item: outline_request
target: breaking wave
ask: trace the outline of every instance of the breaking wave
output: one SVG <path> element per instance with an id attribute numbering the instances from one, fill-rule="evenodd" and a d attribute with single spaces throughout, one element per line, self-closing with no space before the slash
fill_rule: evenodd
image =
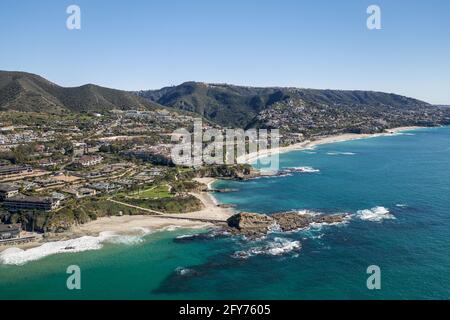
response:
<path id="1" fill-rule="evenodd" d="M 98 237 L 90 236 L 84 236 L 79 238 L 62 241 L 49 242 L 35 248 L 24 250 L 17 248 L 10 248 L 0 253 L 0 264 L 11 265 L 23 265 L 29 262 L 39 260 L 48 256 L 63 253 L 74 253 L 97 250 L 101 249 L 105 243 L 131 245 L 135 245 L 144 242 L 144 236 L 151 232 L 148 230 L 140 230 L 140 235 L 119 235 L 112 232 L 101 232 Z"/>
<path id="2" fill-rule="evenodd" d="M 276 237 L 273 241 L 267 243 L 267 245 L 263 246 L 254 247 L 247 250 L 239 251 L 235 252 L 231 257 L 238 259 L 247 259 L 253 256 L 261 255 L 276 256 L 280 256 L 292 252 L 296 252 L 301 249 L 301 245 L 300 241 L 293 241 L 288 239 Z"/>
<path id="3" fill-rule="evenodd" d="M 356 153 L 350 152 L 328 152 L 327 155 L 335 156 L 342 155 L 351 156 L 356 155 Z"/>
<path id="4" fill-rule="evenodd" d="M 249 178 L 248 180 L 252 180 L 269 179 L 285 177 L 289 177 L 293 174 L 280 171 L 274 171 L 272 172 L 266 172 L 265 175 L 260 176 L 256 177 Z"/>
<path id="5" fill-rule="evenodd" d="M 315 216 L 321 215 L 320 214 L 320 213 L 308 210 L 300 210 L 296 211 L 298 215 Z"/>
<path id="6" fill-rule="evenodd" d="M 170 225 L 166 227 L 165 227 L 159 230 L 163 231 L 167 231 L 169 232 L 176 231 L 176 230 L 181 228 L 181 227 L 174 225 Z"/>
<path id="7" fill-rule="evenodd" d="M 357 216 L 362 220 L 368 221 L 379 222 L 386 219 L 396 219 L 390 212 L 387 208 L 379 206 L 371 209 L 360 210 L 357 212 Z"/>
<path id="8" fill-rule="evenodd" d="M 183 276 L 192 275 L 194 272 L 194 270 L 186 268 L 180 267 L 179 267 L 175 269 L 175 271 L 178 275 Z"/>
<path id="9" fill-rule="evenodd" d="M 196 237 L 198 235 L 194 234 L 187 234 L 185 235 L 181 235 L 176 237 L 176 239 L 180 239 L 178 240 L 185 239 L 191 239 Z"/>
<path id="10" fill-rule="evenodd" d="M 289 172 L 309 173 L 316 173 L 321 171 L 312 167 L 306 166 L 302 166 L 304 167 L 297 167 L 287 168 L 286 170 Z"/>

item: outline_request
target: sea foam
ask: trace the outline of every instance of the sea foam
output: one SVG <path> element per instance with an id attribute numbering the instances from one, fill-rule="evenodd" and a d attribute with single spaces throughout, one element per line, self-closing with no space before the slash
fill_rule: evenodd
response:
<path id="1" fill-rule="evenodd" d="M 306 166 L 302 166 L 304 167 L 299 167 L 287 168 L 293 170 L 297 172 L 308 173 L 316 173 L 321 171 L 312 167 Z"/>
<path id="2" fill-rule="evenodd" d="M 178 275 L 183 276 L 189 275 L 194 273 L 194 270 L 182 267 L 179 267 L 175 269 L 175 271 Z"/>
<path id="3" fill-rule="evenodd" d="M 283 255 L 289 253 L 293 251 L 297 251 L 301 249 L 301 245 L 300 241 L 293 241 L 288 239 L 276 237 L 273 241 L 268 242 L 267 245 L 255 247 L 243 251 L 239 251 L 235 252 L 232 256 L 233 258 L 242 259 L 247 259 L 253 256 L 262 255 L 278 256 Z"/>
<path id="4" fill-rule="evenodd" d="M 387 208 L 379 206 L 371 209 L 359 210 L 357 213 L 358 217 L 362 220 L 368 221 L 379 222 L 386 219 L 396 219 L 390 212 Z"/>
<path id="5" fill-rule="evenodd" d="M 132 245 L 140 243 L 144 241 L 143 237 L 149 233 L 149 231 L 140 230 L 140 235 L 119 235 L 112 232 L 101 232 L 98 237 L 89 236 L 85 236 L 78 238 L 62 241 L 49 242 L 35 248 L 24 250 L 17 248 L 10 248 L 0 253 L 0 264 L 11 265 L 23 265 L 29 262 L 39 260 L 48 256 L 63 253 L 74 253 L 97 250 L 101 249 L 105 243 Z"/>
<path id="6" fill-rule="evenodd" d="M 338 155 L 351 156 L 356 155 L 356 153 L 350 152 L 328 152 L 327 155 L 338 156 Z"/>

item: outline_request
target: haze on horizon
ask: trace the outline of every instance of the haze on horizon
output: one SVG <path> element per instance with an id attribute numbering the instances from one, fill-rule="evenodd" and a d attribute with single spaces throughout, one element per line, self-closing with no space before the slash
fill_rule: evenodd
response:
<path id="1" fill-rule="evenodd" d="M 89 0 L 55 1 L 25 1 L 3 0 L 0 4 L 0 37 L 4 40 L 0 56 L 0 70 L 33 72 L 63 86 L 77 86 L 89 83 L 125 90 L 148 90 L 193 81 L 263 87 L 294 87 L 324 89 L 365 90 L 391 92 L 419 99 L 436 104 L 450 104 L 450 19 L 450 2 L 437 0 L 417 1 L 411 7 L 408 0 L 388 1 L 349 0 L 341 3 L 329 0 L 308 1 L 290 0 L 279 1 L 235 0 L 218 1 L 194 0 L 135 1 L 131 4 L 124 1 Z M 382 15 L 382 30 L 368 30 L 366 26 L 367 7 L 372 4 L 380 5 Z M 76 3 L 81 9 L 81 30 L 67 30 L 66 25 L 66 7 Z"/>

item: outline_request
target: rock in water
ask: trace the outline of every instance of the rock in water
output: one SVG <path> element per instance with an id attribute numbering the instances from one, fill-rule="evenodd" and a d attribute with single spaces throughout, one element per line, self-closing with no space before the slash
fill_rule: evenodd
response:
<path id="1" fill-rule="evenodd" d="M 237 234 L 246 236 L 252 238 L 262 237 L 275 227 L 285 232 L 292 231 L 309 227 L 313 223 L 320 223 L 329 224 L 342 223 L 347 219 L 347 215 L 343 214 L 331 215 L 325 215 L 307 214 L 295 212 L 285 212 L 281 213 L 277 213 L 270 216 L 264 214 L 248 213 L 240 213 L 233 216 L 227 220 L 228 226 L 228 231 L 232 234 Z"/>
<path id="2" fill-rule="evenodd" d="M 348 217 L 348 215 L 344 214 L 337 214 L 335 215 L 322 215 L 315 217 L 313 217 L 313 222 L 318 223 L 333 224 L 337 223 L 341 223 L 345 221 Z"/>
<path id="3" fill-rule="evenodd" d="M 300 214 L 296 212 L 287 212 L 285 213 L 277 213 L 272 216 L 276 221 L 282 231 L 290 231 L 305 228 L 309 226 L 313 221 L 313 216 L 311 215 Z"/>
<path id="4" fill-rule="evenodd" d="M 227 222 L 231 232 L 235 234 L 241 234 L 246 236 L 255 237 L 261 236 L 265 235 L 274 224 L 274 219 L 269 216 L 263 214 L 249 213 L 240 213 L 228 218 Z"/>

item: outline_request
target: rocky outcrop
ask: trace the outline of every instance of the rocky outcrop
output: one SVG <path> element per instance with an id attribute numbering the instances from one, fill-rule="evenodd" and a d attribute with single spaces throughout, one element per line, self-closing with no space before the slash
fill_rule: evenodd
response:
<path id="1" fill-rule="evenodd" d="M 237 164 L 233 165 L 212 165 L 203 167 L 197 171 L 197 177 L 201 178 L 204 177 L 210 177 L 223 179 L 244 180 L 254 178 L 259 176 L 259 171 L 252 168 L 252 166 L 248 164 Z"/>
<path id="2" fill-rule="evenodd" d="M 269 231 L 271 227 L 275 225 L 275 220 L 269 216 L 263 214 L 249 213 L 240 213 L 231 217 L 227 220 L 229 231 L 233 234 L 239 234 L 251 237 L 256 237 L 264 235 Z"/>
<path id="3" fill-rule="evenodd" d="M 277 213 L 272 216 L 281 230 L 284 231 L 290 231 L 309 227 L 313 223 L 333 224 L 337 223 L 341 223 L 345 221 L 348 216 L 344 214 L 328 215 L 320 215 L 312 213 L 285 212 L 283 213 Z"/>
<path id="4" fill-rule="evenodd" d="M 312 218 L 314 217 L 312 215 L 308 215 L 300 214 L 296 212 L 288 212 L 284 213 L 277 213 L 272 216 L 276 220 L 277 224 L 282 231 L 290 231 L 305 228 L 309 226 L 313 222 Z"/>
<path id="5" fill-rule="evenodd" d="M 344 222 L 348 217 L 346 214 L 326 215 L 321 215 L 310 213 L 287 212 L 270 215 L 251 213 L 240 213 L 233 216 L 227 220 L 228 226 L 228 231 L 233 234 L 243 235 L 249 237 L 260 237 L 266 235 L 271 230 L 278 229 L 284 232 L 307 228 L 314 223 L 332 224 Z"/>

